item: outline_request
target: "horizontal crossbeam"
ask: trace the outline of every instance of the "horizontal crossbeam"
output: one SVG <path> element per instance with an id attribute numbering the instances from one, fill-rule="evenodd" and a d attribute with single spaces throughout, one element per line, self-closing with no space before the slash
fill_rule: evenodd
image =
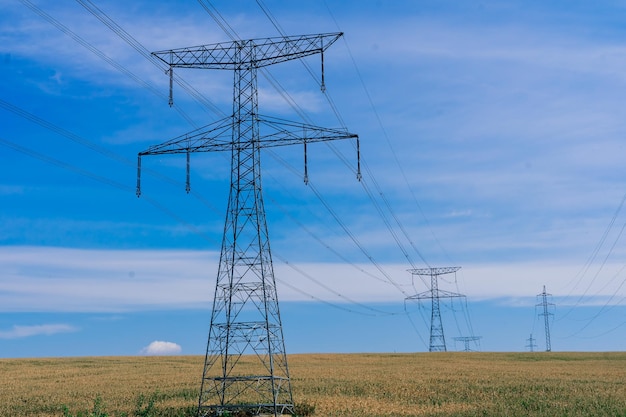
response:
<path id="1" fill-rule="evenodd" d="M 427 276 L 442 275 L 457 272 L 462 267 L 434 267 L 432 268 L 411 269 L 408 271 L 415 275 L 429 275 Z"/>
<path id="2" fill-rule="evenodd" d="M 139 154 L 140 156 L 149 155 L 189 153 L 198 152 L 229 151 L 235 148 L 252 146 L 251 142 L 239 142 L 237 138 L 233 139 L 232 134 L 233 117 L 228 117 L 160 144 L 152 146 Z M 343 139 L 358 138 L 358 135 L 349 132 L 345 129 L 339 128 L 324 128 L 302 123 L 294 122 L 272 117 L 260 116 L 258 120 L 261 131 L 261 135 L 255 146 L 262 148 L 285 146 L 297 144 L 319 142 Z"/>
<path id="3" fill-rule="evenodd" d="M 407 300 L 421 300 L 437 298 L 452 298 L 465 297 L 465 295 L 438 289 L 434 291 L 431 290 L 410 296 L 405 299 Z"/>
<path id="4" fill-rule="evenodd" d="M 257 68 L 321 53 L 338 39 L 344 33 L 320 34 L 243 40 L 152 52 L 153 55 L 171 67 L 184 68 L 218 69 L 229 70 L 240 70 L 242 65 Z"/>

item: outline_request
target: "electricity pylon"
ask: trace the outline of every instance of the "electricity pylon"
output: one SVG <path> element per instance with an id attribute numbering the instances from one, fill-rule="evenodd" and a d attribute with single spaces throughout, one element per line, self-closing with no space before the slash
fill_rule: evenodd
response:
<path id="1" fill-rule="evenodd" d="M 406 300 L 420 300 L 431 299 L 431 319 L 429 352 L 441 351 L 446 352 L 446 346 L 440 310 L 440 298 L 449 298 L 464 297 L 464 295 L 443 290 L 439 290 L 438 285 L 438 279 L 439 275 L 449 274 L 457 271 L 462 267 L 443 267 L 439 268 L 426 268 L 409 270 L 413 275 L 430 276 L 431 280 L 430 290 L 406 298 Z"/>
<path id="2" fill-rule="evenodd" d="M 187 191 L 189 191 L 189 154 L 195 152 L 229 151 L 231 155 L 231 184 L 215 290 L 198 409 L 199 416 L 218 416 L 240 412 L 275 416 L 294 413 L 293 401 L 273 267 L 261 187 L 260 148 L 303 144 L 305 155 L 305 183 L 307 179 L 306 162 L 306 146 L 310 143 L 342 139 L 355 138 L 358 146 L 358 136 L 343 129 L 330 129 L 263 116 L 258 113 L 257 68 L 321 53 L 343 34 L 332 33 L 286 37 L 245 40 L 154 52 L 155 56 L 169 65 L 170 87 L 173 68 L 221 69 L 234 71 L 234 98 L 232 115 L 209 125 L 148 149 L 138 155 L 137 195 L 140 195 L 141 156 L 167 154 L 187 154 Z M 360 167 L 356 175 L 360 180 Z"/>
<path id="3" fill-rule="evenodd" d="M 534 348 L 538 346 L 533 342 L 537 339 L 534 339 L 532 334 L 531 332 L 529 339 L 526 340 L 530 343 L 529 344 L 525 346 L 530 349 L 529 350 L 530 352 L 534 352 Z"/>
<path id="4" fill-rule="evenodd" d="M 549 316 L 554 315 L 548 311 L 549 306 L 554 306 L 554 303 L 548 303 L 547 299 L 551 294 L 546 293 L 546 288 L 544 284 L 542 293 L 537 295 L 537 297 L 541 297 L 542 302 L 536 305 L 538 307 L 542 307 L 543 311 L 539 316 L 544 316 L 545 330 L 546 348 L 546 352 L 550 352 L 551 350 L 550 330 L 549 325 Z"/>
<path id="5" fill-rule="evenodd" d="M 470 346 L 470 342 L 474 342 L 478 341 L 483 337 L 479 336 L 464 336 L 462 337 L 454 337 L 455 342 L 456 341 L 460 341 L 464 342 L 464 352 L 471 352 Z"/>

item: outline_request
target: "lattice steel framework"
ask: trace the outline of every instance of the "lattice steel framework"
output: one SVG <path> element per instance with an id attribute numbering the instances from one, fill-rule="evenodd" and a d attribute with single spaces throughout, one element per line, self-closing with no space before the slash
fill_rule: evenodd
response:
<path id="1" fill-rule="evenodd" d="M 531 332 L 529 339 L 526 340 L 530 343 L 529 344 L 525 346 L 530 349 L 529 350 L 530 352 L 534 352 L 534 348 L 535 348 L 538 346 L 533 342 L 537 339 L 534 339 L 532 334 Z"/>
<path id="2" fill-rule="evenodd" d="M 542 312 L 538 315 L 544 317 L 545 334 L 546 346 L 546 352 L 551 352 L 551 343 L 549 321 L 549 316 L 554 314 L 549 312 L 549 306 L 554 306 L 554 304 L 547 301 L 548 297 L 552 297 L 552 294 L 547 294 L 545 285 L 544 284 L 542 293 L 536 296 L 541 298 L 541 302 L 535 306 L 542 307 Z"/>
<path id="3" fill-rule="evenodd" d="M 462 342 L 464 343 L 464 347 L 463 351 L 466 352 L 471 352 L 472 350 L 470 347 L 470 343 L 479 341 L 482 337 L 480 336 L 463 336 L 461 337 L 454 337 L 455 342 L 456 341 Z"/>
<path id="4" fill-rule="evenodd" d="M 322 53 L 340 37 L 340 33 L 246 40 L 162 51 L 152 53 L 168 65 L 170 78 L 174 68 L 190 68 L 232 70 L 234 74 L 233 115 L 149 149 L 138 154 L 137 196 L 140 195 L 141 156 L 165 154 L 187 154 L 187 191 L 189 191 L 189 155 L 193 152 L 231 151 L 231 183 L 204 366 L 198 412 L 202 416 L 215 416 L 242 411 L 275 416 L 294 413 L 292 393 L 284 341 L 261 186 L 260 148 L 303 144 L 305 155 L 305 183 L 307 179 L 306 162 L 306 147 L 308 143 L 352 138 L 356 139 L 358 152 L 358 136 L 343 129 L 325 128 L 263 116 L 258 113 L 257 68 Z M 360 165 L 357 161 L 357 176 L 360 180 Z"/>
<path id="5" fill-rule="evenodd" d="M 413 269 L 409 270 L 413 275 L 430 276 L 431 285 L 429 290 L 406 298 L 406 300 L 431 300 L 431 320 L 430 335 L 429 352 L 441 351 L 446 352 L 446 346 L 443 327 L 441 318 L 440 303 L 440 298 L 448 298 L 465 297 L 465 295 L 438 289 L 438 277 L 445 274 L 454 273 L 462 267 L 441 267 L 439 268 L 431 268 Z"/>

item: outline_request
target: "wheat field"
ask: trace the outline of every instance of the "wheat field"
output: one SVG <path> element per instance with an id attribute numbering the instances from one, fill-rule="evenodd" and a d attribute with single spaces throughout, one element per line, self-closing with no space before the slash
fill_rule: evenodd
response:
<path id="1" fill-rule="evenodd" d="M 546 416 L 609 416 L 626 417 L 626 353 L 447 353 L 388 354 L 319 354 L 289 355 L 289 361 L 294 403 L 315 407 L 314 416 L 357 416 L 361 417 L 388 416 Z M 179 356 L 175 357 L 101 357 L 0 360 L 0 416 L 173 416 L 192 416 L 196 405 L 203 362 L 201 356 Z M 149 410 L 146 406 L 149 398 L 154 404 Z"/>

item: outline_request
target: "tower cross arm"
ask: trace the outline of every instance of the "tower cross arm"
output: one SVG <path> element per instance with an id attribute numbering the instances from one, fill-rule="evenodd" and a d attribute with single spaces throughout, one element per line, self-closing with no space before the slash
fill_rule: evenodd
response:
<path id="1" fill-rule="evenodd" d="M 251 143 L 242 143 L 232 140 L 232 117 L 227 117 L 211 124 L 172 139 L 163 143 L 152 146 L 139 153 L 139 156 L 151 155 L 222 151 L 229 151 L 238 146 L 247 146 Z M 306 143 L 310 143 L 344 139 L 358 139 L 358 135 L 341 128 L 326 128 L 264 116 L 258 118 L 259 125 L 264 131 L 255 145 L 261 148 L 284 146 Z"/>
<path id="2" fill-rule="evenodd" d="M 286 61 L 297 59 L 322 52 L 344 34 L 342 32 L 322 34 L 278 37 L 235 41 L 152 52 L 152 54 L 171 67 L 186 68 L 219 69 L 237 70 L 243 65 L 248 65 L 258 68 Z"/>
<path id="3" fill-rule="evenodd" d="M 412 269 L 408 270 L 414 275 L 440 275 L 457 272 L 462 267 L 434 267 L 432 268 L 428 268 Z"/>
<path id="4" fill-rule="evenodd" d="M 436 298 L 450 298 L 465 297 L 465 295 L 448 291 L 442 290 L 436 289 L 438 290 L 431 290 L 413 295 L 404 299 L 409 300 L 420 300 Z"/>
<path id="5" fill-rule="evenodd" d="M 189 153 L 202 151 L 206 152 L 211 151 L 226 151 L 232 149 L 232 117 L 227 117 L 213 123 L 177 137 L 157 145 L 152 146 L 141 152 L 139 152 L 139 156 L 152 155 Z"/>
<path id="6" fill-rule="evenodd" d="M 320 142 L 327 141 L 345 139 L 358 139 L 358 135 L 350 132 L 342 128 L 325 128 L 303 123 L 293 122 L 272 117 L 262 116 L 259 120 L 260 125 L 264 127 L 266 132 L 261 135 L 259 147 L 271 147 L 284 146 L 296 144 Z"/>

